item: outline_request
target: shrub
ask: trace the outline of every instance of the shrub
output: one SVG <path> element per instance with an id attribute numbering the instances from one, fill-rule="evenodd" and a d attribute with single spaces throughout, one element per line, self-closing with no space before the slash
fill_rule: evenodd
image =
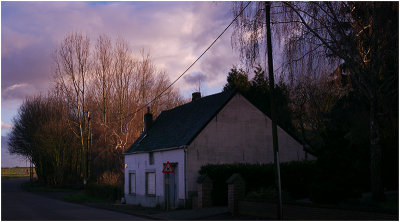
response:
<path id="1" fill-rule="evenodd" d="M 304 161 L 300 162 L 294 161 L 293 162 L 283 163 L 281 165 L 281 177 L 282 189 L 288 191 L 291 197 L 295 199 L 299 199 L 309 197 L 312 185 L 315 181 L 316 161 Z"/>
<path id="2" fill-rule="evenodd" d="M 360 160 L 361 158 L 349 152 L 345 152 L 349 149 L 343 145 L 341 146 L 338 145 L 326 151 L 326 154 L 320 156 L 316 164 L 316 172 L 311 191 L 311 196 L 312 201 L 322 203 L 337 203 L 348 198 L 356 198 L 361 197 L 361 194 L 368 191 L 370 182 L 369 177 L 368 162 Z M 359 151 L 357 155 L 361 156 L 363 152 Z"/>
<path id="3" fill-rule="evenodd" d="M 116 185 L 120 184 L 120 181 L 122 181 L 119 174 L 110 171 L 106 171 L 99 177 L 98 182 L 100 184 L 112 185 Z"/>
<path id="4" fill-rule="evenodd" d="M 274 166 L 273 164 L 223 164 L 219 165 L 208 165 L 201 167 L 199 173 L 202 175 L 207 174 L 213 181 L 213 185 L 212 198 L 215 205 L 227 205 L 227 187 L 226 180 L 235 173 L 241 174 L 245 181 L 246 187 L 246 193 L 249 193 L 253 191 L 258 191 L 263 188 L 272 187 L 275 185 Z M 304 161 L 302 162 L 297 162 L 281 163 L 281 179 L 282 189 L 287 191 L 289 195 L 295 198 L 301 198 L 308 197 L 310 192 L 310 185 L 312 184 L 314 171 L 315 161 Z"/>
<path id="5" fill-rule="evenodd" d="M 110 201 L 115 201 L 120 199 L 123 195 L 123 191 L 122 187 L 116 185 L 98 184 L 89 184 L 86 189 L 85 191 L 90 195 L 94 197 L 97 197 L 106 199 Z"/>
<path id="6" fill-rule="evenodd" d="M 200 171 L 200 175 L 207 174 L 211 178 L 213 182 L 212 199 L 214 205 L 227 205 L 227 186 L 226 181 L 229 177 L 235 173 L 241 174 L 244 179 L 246 183 L 246 190 L 255 190 L 263 185 L 268 186 L 274 185 L 271 183 L 273 177 L 272 170 L 272 165 L 265 165 L 243 164 L 223 164 L 221 165 L 208 165 L 201 167 Z"/>
<path id="7" fill-rule="evenodd" d="M 103 199 L 98 197 L 94 197 L 84 192 L 78 192 L 80 193 L 76 193 L 69 195 L 63 197 L 64 200 L 75 203 L 100 203 L 104 201 Z"/>

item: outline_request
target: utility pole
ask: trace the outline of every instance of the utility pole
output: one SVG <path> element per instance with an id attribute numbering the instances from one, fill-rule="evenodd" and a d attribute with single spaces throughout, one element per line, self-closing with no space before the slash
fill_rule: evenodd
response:
<path id="1" fill-rule="evenodd" d="M 86 146 L 85 144 L 83 136 L 82 137 L 83 150 L 82 154 L 83 168 L 82 166 L 83 176 L 83 186 L 86 187 L 88 182 L 90 170 L 89 172 L 89 162 L 90 142 L 91 135 L 90 126 L 90 111 L 87 111 L 83 110 L 84 124 L 85 124 L 84 129 L 86 133 L 87 131 Z"/>
<path id="2" fill-rule="evenodd" d="M 278 220 L 282 220 L 282 197 L 281 192 L 280 171 L 279 154 L 278 137 L 277 133 L 276 114 L 274 98 L 274 76 L 273 69 L 272 46 L 271 39 L 270 16 L 270 2 L 264 2 L 265 6 L 266 18 L 267 44 L 268 64 L 269 79 L 270 97 L 271 116 L 272 124 L 272 128 L 273 146 L 274 154 L 275 172 L 276 186 L 278 190 L 277 211 L 277 216 Z"/>

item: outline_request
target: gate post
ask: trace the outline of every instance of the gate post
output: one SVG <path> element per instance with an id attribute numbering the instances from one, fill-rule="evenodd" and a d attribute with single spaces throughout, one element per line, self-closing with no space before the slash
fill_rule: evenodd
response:
<path id="1" fill-rule="evenodd" d="M 212 188 L 213 184 L 211 179 L 206 175 L 201 175 L 197 181 L 198 185 L 198 207 L 200 208 L 211 207 L 212 205 L 212 198 L 211 194 L 212 192 Z"/>
<path id="2" fill-rule="evenodd" d="M 231 176 L 226 182 L 228 185 L 228 207 L 229 211 L 233 214 L 236 214 L 238 211 L 238 204 L 239 200 L 244 198 L 245 194 L 245 184 L 244 180 L 241 176 L 240 174 L 236 173 Z"/>

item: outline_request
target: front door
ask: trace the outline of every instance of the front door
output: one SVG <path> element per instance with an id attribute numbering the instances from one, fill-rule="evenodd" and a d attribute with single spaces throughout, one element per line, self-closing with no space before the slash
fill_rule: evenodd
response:
<path id="1" fill-rule="evenodd" d="M 174 173 L 165 173 L 164 176 L 164 180 L 165 200 L 165 205 L 167 210 L 170 209 L 175 209 L 177 206 L 177 184 L 178 184 L 177 163 L 171 163 L 171 165 L 174 169 Z"/>

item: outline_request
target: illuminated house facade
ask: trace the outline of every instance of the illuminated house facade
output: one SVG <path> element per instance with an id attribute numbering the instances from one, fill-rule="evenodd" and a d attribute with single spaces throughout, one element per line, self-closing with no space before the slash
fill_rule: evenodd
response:
<path id="1" fill-rule="evenodd" d="M 274 157 L 273 152 L 271 119 L 246 99 L 241 93 L 233 91 L 214 94 L 200 99 L 200 93 L 194 93 L 192 101 L 188 103 L 170 110 L 163 111 L 154 122 L 150 113 L 145 114 L 145 131 L 131 146 L 125 154 L 125 198 L 128 204 L 139 204 L 143 206 L 154 207 L 156 206 L 174 208 L 187 206 L 190 194 L 197 191 L 197 185 L 196 181 L 199 176 L 198 172 L 201 166 L 209 164 L 240 163 L 273 163 Z M 306 159 L 307 155 L 301 144 L 278 126 L 278 132 L 280 155 L 280 162 L 298 161 Z M 167 162 L 171 162 L 175 172 L 164 174 L 162 170 Z"/>

